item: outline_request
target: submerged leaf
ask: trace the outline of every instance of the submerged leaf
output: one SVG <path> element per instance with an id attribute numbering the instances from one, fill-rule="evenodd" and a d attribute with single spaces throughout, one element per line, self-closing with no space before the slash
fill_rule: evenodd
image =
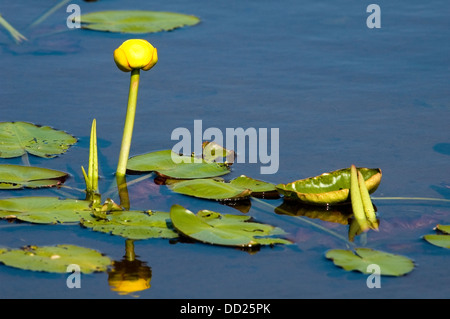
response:
<path id="1" fill-rule="evenodd" d="M 51 158 L 66 152 L 70 146 L 77 142 L 76 138 L 63 131 L 59 131 L 47 126 L 39 126 L 25 122 L 0 122 L 0 157 L 5 158 L 19 157 L 27 153 L 40 157 Z"/>
<path id="2" fill-rule="evenodd" d="M 325 205 L 349 202 L 350 198 L 349 194 L 350 186 L 350 168 L 345 168 L 313 177 L 296 181 L 286 184 L 278 184 L 276 187 L 279 192 L 287 198 L 310 204 L 321 205 Z M 380 169 L 358 168 L 358 169 L 365 181 L 366 187 L 369 193 L 373 193 L 378 187 L 381 181 L 382 174 Z"/>
<path id="3" fill-rule="evenodd" d="M 169 228 L 170 220 L 169 213 L 156 211 L 114 211 L 106 215 L 106 219 L 100 219 L 92 217 L 81 219 L 81 225 L 88 228 L 92 228 L 92 230 L 120 236 L 130 239 L 138 240 L 138 239 L 161 238 L 175 238 L 179 236 L 173 229 Z"/>
<path id="4" fill-rule="evenodd" d="M 372 274 L 372 270 L 368 270 L 368 266 L 372 265 L 376 265 L 379 267 L 381 275 L 392 276 L 401 276 L 411 272 L 414 268 L 414 264 L 412 260 L 404 256 L 389 253 L 366 248 L 355 248 L 355 254 L 352 250 L 335 249 L 329 250 L 326 254 L 326 258 L 333 260 L 334 264 L 348 271 L 358 271 L 367 274 Z"/>
<path id="5" fill-rule="evenodd" d="M 58 245 L 56 246 L 45 246 L 41 247 L 33 246 L 28 246 L 21 249 L 15 249 L 7 250 L 0 255 L 0 262 L 4 263 L 5 265 L 26 270 L 60 273 L 66 273 L 68 270 L 68 266 L 74 264 L 78 266 L 81 272 L 86 273 L 99 272 L 106 271 L 108 266 L 113 263 L 109 258 L 94 250 L 82 247 L 71 245 Z"/>
<path id="6" fill-rule="evenodd" d="M 116 11 L 107 11 L 95 12 L 84 14 L 80 17 L 83 28 L 99 31 L 103 31 L 125 33 L 133 33 L 137 34 L 142 33 L 151 33 L 163 31 L 167 31 L 186 26 L 192 26 L 199 23 L 200 19 L 194 16 L 177 13 L 152 11 L 132 10 L 118 10 Z"/>
<path id="7" fill-rule="evenodd" d="M 232 215 L 225 215 L 207 210 L 201 210 L 195 215 L 190 211 L 179 205 L 173 205 L 171 209 L 170 215 L 173 225 L 179 232 L 188 237 L 204 243 L 227 246 L 231 246 L 250 247 L 256 245 L 287 244 L 291 244 L 291 242 L 285 239 L 268 237 L 269 236 L 286 234 L 282 229 L 270 225 L 257 223 L 249 221 L 250 216 Z"/>
<path id="8" fill-rule="evenodd" d="M 227 165 L 213 162 L 207 162 L 203 160 L 189 156 L 178 155 L 171 150 L 163 150 L 139 155 L 132 157 L 128 160 L 127 167 L 128 170 L 136 172 L 146 172 L 155 171 L 162 176 L 177 179 L 183 179 L 206 178 L 224 175 L 229 173 L 230 171 Z"/>
<path id="9" fill-rule="evenodd" d="M 51 224 L 62 223 L 79 222 L 81 218 L 88 217 L 91 213 L 91 202 L 89 201 L 70 199 L 62 199 L 55 197 L 20 197 L 16 198 L 0 199 L 0 218 L 15 218 L 24 221 L 34 223 Z"/>
<path id="10" fill-rule="evenodd" d="M 15 165 L 5 164 L 0 164 L 0 189 L 20 189 L 25 187 L 29 188 L 50 187 L 61 184 L 67 178 L 68 174 L 63 172 L 50 169 L 35 167 Z"/>

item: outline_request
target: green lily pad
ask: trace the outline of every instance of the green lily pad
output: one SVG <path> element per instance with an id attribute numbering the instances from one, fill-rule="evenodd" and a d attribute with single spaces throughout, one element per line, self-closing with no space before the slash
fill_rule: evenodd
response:
<path id="1" fill-rule="evenodd" d="M 423 236 L 424 239 L 431 244 L 432 244 L 439 247 L 446 248 L 450 248 L 450 235 L 440 234 L 429 234 Z"/>
<path id="2" fill-rule="evenodd" d="M 438 230 L 446 234 L 450 234 L 450 225 L 445 225 L 439 224 L 436 226 L 436 230 Z"/>
<path id="3" fill-rule="evenodd" d="M 345 168 L 313 177 L 296 181 L 286 184 L 280 184 L 276 185 L 277 190 L 286 198 L 295 200 L 309 204 L 320 205 L 326 205 L 342 203 L 348 203 L 350 200 L 349 192 L 350 188 L 350 168 Z M 364 179 L 368 192 L 373 193 L 378 187 L 381 181 L 382 174 L 380 169 L 358 168 Z"/>
<path id="4" fill-rule="evenodd" d="M 366 274 L 370 274 L 373 272 L 367 270 L 368 266 L 374 264 L 380 266 L 380 275 L 393 276 L 401 276 L 411 272 L 414 268 L 414 264 L 412 260 L 407 257 L 367 248 L 355 248 L 356 255 L 353 251 L 340 249 L 335 249 L 329 250 L 326 254 L 326 258 L 333 260 L 334 264 L 348 271 L 358 271 Z"/>
<path id="5" fill-rule="evenodd" d="M 25 122 L 0 122 L 0 157 L 5 158 L 9 158 L 22 156 L 27 152 L 38 157 L 51 158 L 64 153 L 68 150 L 69 147 L 77 142 L 76 138 L 63 131 L 59 131 L 47 126 L 39 126 Z"/>
<path id="6" fill-rule="evenodd" d="M 39 271 L 57 273 L 66 273 L 69 265 L 74 264 L 78 265 L 82 273 L 104 272 L 112 263 L 111 259 L 94 250 L 82 247 L 71 245 L 58 245 L 56 246 L 45 246 L 41 247 L 33 246 L 28 246 L 21 249 L 9 249 L 0 254 L 0 262 L 4 263 L 5 265 L 26 270 Z"/>
<path id="7" fill-rule="evenodd" d="M 99 219 L 94 217 L 84 218 L 81 221 L 81 225 L 96 231 L 107 233 L 124 237 L 130 239 L 136 240 L 154 238 L 177 238 L 178 234 L 170 227 L 170 217 L 168 212 L 150 211 L 114 211 L 109 214 L 107 214 L 105 219 Z"/>
<path id="8" fill-rule="evenodd" d="M 251 190 L 237 186 L 224 182 L 211 179 L 195 179 L 191 180 L 188 180 L 176 182 L 167 186 L 174 192 L 182 194 L 206 199 L 217 200 L 237 200 L 244 199 L 248 198 L 251 194 Z"/>
<path id="9" fill-rule="evenodd" d="M 94 12 L 81 15 L 80 19 L 83 28 L 99 31 L 103 31 L 123 33 L 133 33 L 137 34 L 158 32 L 163 31 L 167 31 L 186 26 L 192 26 L 197 24 L 201 21 L 199 18 L 192 15 L 168 12 L 167 12 L 132 10 L 119 10 L 115 11 L 108 11 Z"/>
<path id="10" fill-rule="evenodd" d="M 206 141 L 202 143 L 202 156 L 205 161 L 210 162 L 219 162 L 221 163 L 225 161 L 229 164 L 230 164 L 234 163 L 235 157 L 236 155 L 234 151 L 230 150 L 229 150 L 218 144 L 214 142 L 210 142 Z"/>
<path id="11" fill-rule="evenodd" d="M 265 197 L 279 197 L 278 192 L 275 185 L 271 183 L 251 178 L 244 175 L 242 175 L 234 179 L 229 182 L 231 185 L 236 186 L 243 188 L 250 189 L 252 192 L 252 196 Z"/>
<path id="12" fill-rule="evenodd" d="M 91 213 L 90 201 L 70 199 L 62 199 L 55 197 L 18 197 L 16 198 L 0 199 L 0 218 L 13 218 L 31 223 L 50 224 L 62 223 L 79 222 L 81 218 L 89 217 Z"/>
<path id="13" fill-rule="evenodd" d="M 177 179 L 183 179 L 206 178 L 224 175 L 229 173 L 230 171 L 227 165 L 219 163 L 209 162 L 189 156 L 179 155 L 170 150 L 163 150 L 135 156 L 129 159 L 127 165 L 127 170 L 140 173 L 154 171 L 160 175 L 165 177 Z"/>
<path id="14" fill-rule="evenodd" d="M 12 189 L 31 188 L 50 187 L 58 185 L 64 182 L 68 175 L 67 173 L 55 170 L 43 168 L 17 165 L 4 164 L 0 164 L 0 189 Z"/>
<path id="15" fill-rule="evenodd" d="M 249 247 L 257 245 L 288 244 L 292 244 L 288 240 L 280 238 L 270 237 L 276 235 L 284 235 L 285 233 L 282 229 L 270 225 L 252 222 L 249 222 L 250 216 L 238 215 L 225 215 L 207 210 L 202 210 L 195 214 L 179 205 L 173 205 L 170 212 L 170 215 L 174 228 L 183 235 L 201 242 L 215 245 L 230 246 Z"/>

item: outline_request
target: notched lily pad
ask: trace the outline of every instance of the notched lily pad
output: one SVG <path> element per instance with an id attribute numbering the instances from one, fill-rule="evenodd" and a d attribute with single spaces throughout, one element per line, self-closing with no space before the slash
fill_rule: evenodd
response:
<path id="1" fill-rule="evenodd" d="M 252 196 L 264 198 L 279 198 L 279 194 L 277 190 L 275 185 L 271 183 L 259 180 L 242 175 L 236 178 L 235 178 L 229 182 L 231 185 L 236 186 L 243 188 L 250 189 L 252 192 Z"/>
<path id="2" fill-rule="evenodd" d="M 0 189 L 14 189 L 31 188 L 50 187 L 62 184 L 69 175 L 67 173 L 55 170 L 43 168 L 17 165 L 4 164 L 0 164 Z"/>
<path id="3" fill-rule="evenodd" d="M 101 31 L 124 33 L 133 33 L 137 34 L 158 32 L 163 31 L 168 31 L 186 26 L 192 26 L 199 23 L 200 19 L 196 16 L 170 12 L 147 11 L 139 10 L 118 10 L 114 11 L 108 11 L 94 12 L 81 15 L 80 19 L 82 24 L 82 28 Z"/>
<path id="4" fill-rule="evenodd" d="M 88 217 L 91 213 L 91 201 L 71 199 L 61 199 L 57 197 L 19 197 L 15 198 L 0 199 L 0 218 L 11 219 L 16 219 L 32 223 L 46 224 L 69 223 L 79 222 L 81 218 Z"/>
<path id="5" fill-rule="evenodd" d="M 105 216 L 105 218 L 96 218 L 93 216 L 81 219 L 81 225 L 96 231 L 124 237 L 128 239 L 132 239 L 136 240 L 154 238 L 177 238 L 178 235 L 171 226 L 170 217 L 168 212 L 150 211 L 113 211 Z"/>
<path id="6" fill-rule="evenodd" d="M 70 146 L 76 143 L 77 139 L 71 135 L 63 131 L 56 130 L 48 126 L 40 126 L 25 122 L 0 122 L 0 157 L 7 158 L 19 157 L 27 153 L 40 157 L 51 158 L 66 152 Z"/>
<path id="7" fill-rule="evenodd" d="M 55 246 L 27 246 L 22 249 L 8 249 L 0 254 L 0 262 L 4 263 L 5 265 L 26 270 L 59 273 L 66 273 L 68 266 L 73 264 L 77 265 L 82 273 L 104 272 L 112 263 L 111 259 L 92 249 L 71 245 L 57 245 Z"/>
<path id="8" fill-rule="evenodd" d="M 345 168 L 331 172 L 322 174 L 318 176 L 296 181 L 286 184 L 278 184 L 276 187 L 279 192 L 287 198 L 314 205 L 326 205 L 344 203 L 349 203 L 350 199 L 350 168 Z M 357 168 L 362 175 L 369 193 L 373 193 L 378 187 L 381 181 L 382 174 L 380 168 Z"/>
<path id="9" fill-rule="evenodd" d="M 184 179 L 205 178 L 221 176 L 230 173 L 229 167 L 226 164 L 210 162 L 190 156 L 181 155 L 177 154 L 171 150 L 163 150 L 135 156 L 129 159 L 127 165 L 127 170 L 131 172 L 141 173 L 155 171 L 161 176 L 176 179 Z"/>
<path id="10" fill-rule="evenodd" d="M 411 272 L 414 268 L 414 262 L 407 257 L 367 248 L 355 248 L 355 254 L 352 250 L 335 249 L 329 250 L 326 254 L 326 258 L 333 260 L 334 264 L 348 271 L 358 271 L 367 274 L 372 274 L 372 271 L 368 270 L 368 265 L 377 265 L 380 270 L 380 275 L 393 276 L 401 276 Z"/>
<path id="11" fill-rule="evenodd" d="M 216 245 L 229 246 L 249 247 L 257 245 L 288 244 L 293 243 L 288 240 L 269 236 L 285 235 L 285 232 L 280 228 L 269 225 L 249 221 L 250 217 L 240 215 L 222 214 L 207 210 L 202 210 L 195 214 L 179 205 L 173 205 L 170 212 L 170 216 L 174 227 L 179 232 L 185 236 L 204 243 Z"/>

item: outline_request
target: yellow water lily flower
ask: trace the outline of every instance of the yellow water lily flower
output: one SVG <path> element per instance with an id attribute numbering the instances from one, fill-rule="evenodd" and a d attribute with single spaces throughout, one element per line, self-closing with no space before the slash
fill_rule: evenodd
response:
<path id="1" fill-rule="evenodd" d="M 147 41 L 143 39 L 130 39 L 123 42 L 121 46 L 114 51 L 114 60 L 119 69 L 125 72 L 129 72 L 135 69 L 141 69 L 145 71 L 149 70 L 156 64 L 158 60 L 157 49 L 154 47 Z"/>

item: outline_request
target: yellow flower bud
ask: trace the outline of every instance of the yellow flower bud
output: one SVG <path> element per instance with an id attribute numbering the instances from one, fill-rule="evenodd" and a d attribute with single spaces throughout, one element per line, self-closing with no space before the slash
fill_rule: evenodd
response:
<path id="1" fill-rule="evenodd" d="M 152 46 L 148 41 L 141 39 L 130 39 L 123 42 L 121 46 L 114 51 L 114 60 L 119 69 L 125 72 L 128 72 L 134 69 L 142 69 L 146 71 L 153 67 L 157 63 L 158 59 L 157 53 L 157 49 Z"/>

